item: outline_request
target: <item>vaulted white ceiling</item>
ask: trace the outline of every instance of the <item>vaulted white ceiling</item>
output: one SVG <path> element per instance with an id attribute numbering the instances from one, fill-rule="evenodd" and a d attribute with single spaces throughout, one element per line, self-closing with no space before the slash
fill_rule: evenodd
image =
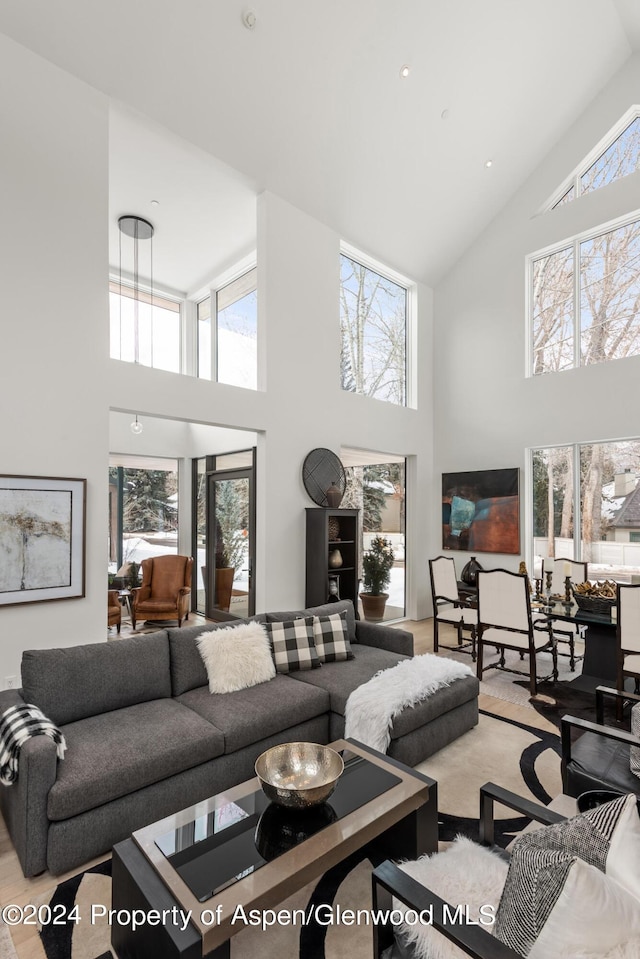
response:
<path id="1" fill-rule="evenodd" d="M 189 290 L 255 242 L 254 196 L 268 188 L 337 230 L 345 240 L 409 276 L 434 284 L 453 264 L 640 42 L 640 4 L 635 0 L 275 0 L 108 0 L 0 0 L 1 31 L 148 118 L 138 134 L 147 147 L 130 151 L 135 114 L 117 109 L 113 124 L 111 218 L 129 211 L 157 220 L 167 242 L 165 283 Z M 250 6 L 256 14 L 255 28 L 247 30 L 241 17 Z M 411 68 L 406 80 L 399 76 L 404 63 Z M 152 198 L 161 201 L 154 214 L 148 206 Z M 154 143 L 155 161 L 147 148 Z"/>

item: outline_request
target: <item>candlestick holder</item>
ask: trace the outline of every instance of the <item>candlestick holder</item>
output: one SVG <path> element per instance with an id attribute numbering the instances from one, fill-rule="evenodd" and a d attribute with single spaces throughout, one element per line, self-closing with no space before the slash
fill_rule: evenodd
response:
<path id="1" fill-rule="evenodd" d="M 564 600 L 565 604 L 569 605 L 572 601 L 571 586 L 571 577 L 566 575 L 565 580 L 565 596 Z"/>
<path id="2" fill-rule="evenodd" d="M 545 573 L 546 581 L 546 590 L 550 594 L 552 585 L 553 571 L 548 569 Z"/>
<path id="3" fill-rule="evenodd" d="M 542 578 L 535 578 L 534 582 L 535 584 L 535 597 L 536 601 L 540 601 L 542 598 Z"/>

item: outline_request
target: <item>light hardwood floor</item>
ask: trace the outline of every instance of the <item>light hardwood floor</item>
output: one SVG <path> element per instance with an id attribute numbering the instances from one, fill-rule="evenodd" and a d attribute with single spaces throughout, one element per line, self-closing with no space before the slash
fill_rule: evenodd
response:
<path id="1" fill-rule="evenodd" d="M 56 884 L 77 873 L 77 869 L 56 878 L 47 872 L 33 879 L 25 879 L 7 832 L 4 822 L 0 816 L 0 905 L 14 904 L 23 906 L 53 889 Z M 555 728 L 534 710 L 481 694 L 479 701 L 480 708 L 500 716 L 553 732 Z M 12 938 L 20 959 L 46 959 L 35 926 L 20 926 L 12 928 Z M 416 654 L 431 652 L 433 648 L 433 621 L 429 619 L 421 621 L 405 621 L 395 625 L 413 632 Z M 447 637 L 444 631 L 447 627 L 442 627 L 442 642 L 455 642 L 455 632 L 451 628 L 451 638 Z M 109 857 L 103 856 L 86 865 L 94 865 Z"/>

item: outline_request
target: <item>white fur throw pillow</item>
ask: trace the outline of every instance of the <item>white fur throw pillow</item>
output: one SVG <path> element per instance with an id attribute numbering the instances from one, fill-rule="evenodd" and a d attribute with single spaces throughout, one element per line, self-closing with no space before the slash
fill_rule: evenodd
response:
<path id="1" fill-rule="evenodd" d="M 218 629 L 202 634 L 197 641 L 198 648 L 204 662 L 209 681 L 209 689 L 211 693 L 226 693 L 250 687 L 273 679 L 276 674 L 271 652 L 270 642 L 262 625 L 258 623 L 247 623 L 231 627 Z"/>
<path id="2" fill-rule="evenodd" d="M 469 918 L 478 921 L 481 906 L 491 906 L 497 910 L 508 869 L 508 863 L 496 852 L 480 845 L 463 836 L 458 836 L 444 853 L 424 856 L 417 860 L 400 863 L 400 868 L 453 906 L 463 905 L 469 909 Z M 402 943 L 411 943 L 416 959 L 465 959 L 467 954 L 430 925 L 403 924 L 398 927 L 397 933 Z M 483 915 L 483 929 L 491 933 L 490 914 L 487 910 Z M 394 897 L 393 907 L 404 911 L 406 907 Z"/>

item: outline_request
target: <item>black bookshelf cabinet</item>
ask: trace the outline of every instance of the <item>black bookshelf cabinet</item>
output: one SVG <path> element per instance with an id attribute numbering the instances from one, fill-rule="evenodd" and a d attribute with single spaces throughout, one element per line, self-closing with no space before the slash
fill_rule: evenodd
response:
<path id="1" fill-rule="evenodd" d="M 357 611 L 358 605 L 358 581 L 359 561 L 358 520 L 359 509 L 306 508 L 306 581 L 305 606 L 315 606 L 328 602 L 331 578 L 336 580 L 340 599 L 350 599 Z M 330 564 L 330 556 L 338 550 L 343 561 L 340 567 Z M 334 528 L 337 521 L 338 527 L 337 535 Z"/>

